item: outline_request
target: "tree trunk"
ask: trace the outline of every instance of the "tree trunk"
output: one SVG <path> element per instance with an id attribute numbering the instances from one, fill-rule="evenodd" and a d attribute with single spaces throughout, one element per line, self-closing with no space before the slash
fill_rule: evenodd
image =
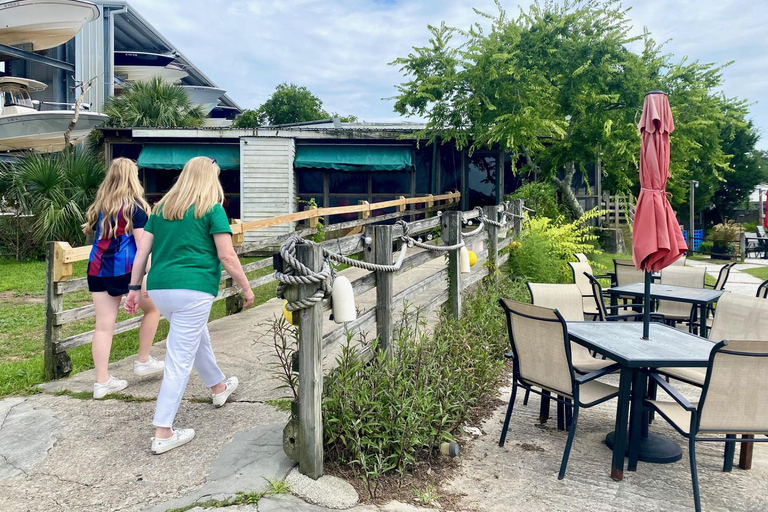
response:
<path id="1" fill-rule="evenodd" d="M 571 182 L 576 170 L 574 162 L 568 162 L 566 165 L 566 171 L 563 179 L 561 180 L 554 176 L 551 179 L 553 183 L 560 191 L 562 195 L 563 202 L 575 219 L 580 218 L 584 213 L 583 209 L 579 203 L 571 187 Z"/>

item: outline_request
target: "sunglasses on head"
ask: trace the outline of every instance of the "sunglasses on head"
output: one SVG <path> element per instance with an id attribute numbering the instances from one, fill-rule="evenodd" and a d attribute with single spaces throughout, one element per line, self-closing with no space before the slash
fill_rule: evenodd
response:
<path id="1" fill-rule="evenodd" d="M 212 158 L 211 157 L 211 162 L 212 164 L 216 164 L 217 163 L 216 159 Z"/>

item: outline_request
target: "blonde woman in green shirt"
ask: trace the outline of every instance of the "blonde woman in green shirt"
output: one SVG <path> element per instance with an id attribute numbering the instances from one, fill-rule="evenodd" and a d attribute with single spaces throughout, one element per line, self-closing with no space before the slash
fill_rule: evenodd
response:
<path id="1" fill-rule="evenodd" d="M 232 244 L 231 233 L 226 214 L 221 204 L 224 197 L 218 178 L 220 169 L 214 160 L 206 157 L 195 157 L 186 164 L 176 183 L 155 207 L 144 229 L 145 233 L 140 242 L 134 263 L 129 294 L 125 304 L 125 311 L 132 315 L 138 307 L 140 286 L 148 257 L 152 253 L 152 266 L 147 279 L 146 289 L 151 299 L 170 324 L 163 381 L 158 398 L 153 424 L 156 428 L 151 447 L 153 453 L 160 454 L 191 441 L 195 434 L 193 429 L 174 428 L 173 423 L 193 366 L 197 369 L 205 385 L 211 389 L 214 406 L 221 407 L 238 385 L 237 377 L 226 378 L 217 365 L 212 349 L 207 323 L 213 301 L 218 293 L 222 265 L 243 291 L 246 308 L 252 305 L 254 296 Z"/>

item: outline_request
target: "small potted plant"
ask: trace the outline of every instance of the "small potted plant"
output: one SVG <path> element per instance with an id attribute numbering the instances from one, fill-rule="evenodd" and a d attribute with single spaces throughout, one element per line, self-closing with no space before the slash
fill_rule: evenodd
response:
<path id="1" fill-rule="evenodd" d="M 714 259 L 719 256 L 725 259 L 729 258 L 733 251 L 731 244 L 738 241 L 740 230 L 740 226 L 732 221 L 728 221 L 725 223 L 721 223 L 713 226 L 709 238 L 712 243 L 711 255 Z"/>

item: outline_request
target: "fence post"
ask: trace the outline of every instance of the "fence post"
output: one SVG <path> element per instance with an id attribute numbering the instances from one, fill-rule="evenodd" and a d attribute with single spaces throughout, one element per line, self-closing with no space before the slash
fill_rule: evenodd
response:
<path id="1" fill-rule="evenodd" d="M 488 235 L 488 239 L 489 243 L 488 248 L 489 275 L 492 282 L 496 283 L 498 272 L 498 227 L 488 223 L 486 224 Z M 485 206 L 483 209 L 485 217 L 493 221 L 498 221 L 498 213 L 497 206 Z"/>
<path id="2" fill-rule="evenodd" d="M 615 228 L 619 228 L 620 226 L 620 214 L 619 195 L 615 195 L 614 198 L 614 222 Z"/>
<path id="3" fill-rule="evenodd" d="M 323 427 L 321 409 L 322 390 L 323 386 L 322 357 L 322 303 L 316 303 L 311 307 L 294 312 L 294 318 L 298 317 L 299 339 L 299 415 L 298 442 L 300 472 L 314 479 L 318 479 L 323 473 Z M 296 245 L 296 258 L 315 273 L 322 270 L 323 260 L 322 249 L 318 246 L 301 245 Z M 286 298 L 291 302 L 307 298 L 313 295 L 318 290 L 318 284 L 313 283 L 287 287 Z"/>
<path id="4" fill-rule="evenodd" d="M 375 271 L 376 287 L 376 319 L 378 343 L 378 348 L 390 356 L 392 355 L 392 342 L 393 332 L 392 303 L 394 272 Z M 392 257 L 393 225 L 377 225 L 366 228 L 365 237 L 371 237 L 372 243 L 364 252 L 365 261 L 382 265 L 392 265 Z"/>
<path id="5" fill-rule="evenodd" d="M 512 200 L 513 227 L 513 233 L 516 238 L 521 234 L 522 228 L 522 221 L 524 201 L 522 199 Z"/>
<path id="6" fill-rule="evenodd" d="M 460 255 L 458 250 L 448 252 L 449 301 L 449 312 L 456 318 L 461 317 L 461 279 L 459 259 Z M 462 211 L 447 211 L 442 214 L 441 224 L 442 226 L 442 235 L 447 246 L 455 245 L 461 242 Z"/>
<path id="7" fill-rule="evenodd" d="M 739 238 L 739 258 L 740 262 L 744 262 L 746 258 L 746 234 L 741 230 Z"/>
<path id="8" fill-rule="evenodd" d="M 65 272 L 64 251 L 70 245 L 62 242 L 48 242 L 46 246 L 46 298 L 44 352 L 44 374 L 47 379 L 56 379 L 66 376 L 71 372 L 72 366 L 71 361 L 66 352 L 56 354 L 56 344 L 61 338 L 61 326 L 56 324 L 56 314 L 63 310 L 63 294 L 58 293 L 56 285 Z"/>

